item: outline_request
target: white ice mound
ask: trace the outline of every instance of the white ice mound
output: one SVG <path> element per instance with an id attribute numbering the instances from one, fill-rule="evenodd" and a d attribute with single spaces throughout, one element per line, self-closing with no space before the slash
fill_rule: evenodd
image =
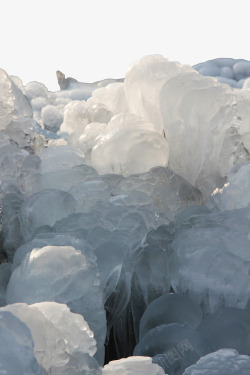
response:
<path id="1" fill-rule="evenodd" d="M 247 153 L 241 143 L 239 117 L 237 106 L 236 96 L 230 87 L 218 83 L 215 79 L 201 76 L 190 67 L 173 62 L 156 55 L 144 57 L 130 68 L 126 75 L 124 84 L 130 112 L 154 124 L 155 130 L 162 134 L 164 129 L 169 146 L 169 165 L 172 170 L 180 175 L 193 185 L 199 188 L 205 196 L 209 195 L 217 185 L 221 184 L 226 173 L 238 162 L 246 160 Z"/>
<path id="2" fill-rule="evenodd" d="M 245 355 L 239 355 L 236 350 L 228 349 L 221 349 L 216 352 L 209 354 L 202 358 L 195 364 L 186 369 L 183 375 L 244 375 L 249 375 L 250 371 L 250 357 Z"/>
<path id="3" fill-rule="evenodd" d="M 142 173 L 147 171 L 155 166 L 167 166 L 168 162 L 168 156 L 169 150 L 168 143 L 163 135 L 153 130 L 153 124 L 133 118 L 127 119 L 124 125 L 124 117 L 121 124 L 120 114 L 119 116 L 110 123 L 108 132 L 97 139 L 92 151 L 91 158 L 92 165 L 100 174 L 111 173 L 121 174 L 127 176 L 136 173 Z"/>
<path id="4" fill-rule="evenodd" d="M 2 311 L 9 311 L 27 325 L 31 332 L 34 343 L 34 354 L 41 368 L 50 374 L 67 373 L 67 371 L 74 371 L 74 374 L 82 374 L 83 370 L 88 371 L 92 370 L 94 375 L 99 373 L 98 364 L 94 358 L 92 358 L 96 351 L 96 342 L 93 337 L 94 336 L 87 323 L 81 315 L 72 313 L 66 305 L 53 302 L 44 302 L 30 305 L 22 303 L 12 304 L 0 309 L 0 315 Z"/>
<path id="5" fill-rule="evenodd" d="M 48 301 L 53 301 L 67 304 L 71 311 L 82 315 L 94 332 L 97 343 L 98 351 L 96 355 L 100 364 L 103 362 L 104 354 L 104 343 L 106 331 L 106 324 L 101 292 L 99 286 L 100 283 L 95 262 L 89 260 L 79 251 L 70 246 L 47 246 L 40 249 L 35 249 L 23 259 L 19 267 L 15 268 L 11 276 L 7 289 L 6 302 L 9 303 L 24 302 L 29 304 Z"/>
<path id="6" fill-rule="evenodd" d="M 1 339 L 0 360 L 0 373 L 8 375 L 20 374 L 21 375 L 42 375 L 42 372 L 34 355 L 34 345 L 30 330 L 28 328 L 21 320 L 11 313 L 7 311 L 3 311 L 0 308 L 0 335 Z"/>
<path id="7" fill-rule="evenodd" d="M 102 372 L 103 375 L 137 375 L 163 375 L 165 374 L 162 368 L 156 364 L 151 363 L 153 358 L 147 357 L 132 356 L 134 357 L 130 357 L 114 361 L 112 361 L 108 364 L 103 367 Z"/>
<path id="8" fill-rule="evenodd" d="M 250 278 L 249 274 L 250 256 L 249 252 L 250 240 L 250 207 L 228 211 L 218 214 L 209 213 L 205 208 L 197 208 L 187 209 L 182 212 L 177 219 L 175 226 L 176 230 L 174 240 L 170 245 L 173 252 L 170 259 L 170 263 L 169 267 L 171 276 L 171 284 L 175 291 L 181 293 L 188 294 L 201 305 L 205 313 L 209 313 L 214 312 L 223 307 L 235 307 L 244 308 L 250 294 Z"/>

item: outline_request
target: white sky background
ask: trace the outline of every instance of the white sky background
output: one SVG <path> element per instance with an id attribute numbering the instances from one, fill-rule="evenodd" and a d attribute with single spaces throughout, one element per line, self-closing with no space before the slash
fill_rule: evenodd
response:
<path id="1" fill-rule="evenodd" d="M 34 80 L 44 83 L 52 92 L 59 89 L 56 78 L 56 69 L 65 73 L 66 77 L 70 76 L 82 82 L 90 82 L 106 78 L 123 78 L 127 67 L 142 56 L 152 54 L 160 54 L 172 60 L 191 65 L 218 57 L 243 58 L 250 61 L 248 0 L 227 1 L 223 0 L 67 0 L 0 0 L 0 67 L 12 75 L 16 75 L 22 79 L 25 84 Z"/>

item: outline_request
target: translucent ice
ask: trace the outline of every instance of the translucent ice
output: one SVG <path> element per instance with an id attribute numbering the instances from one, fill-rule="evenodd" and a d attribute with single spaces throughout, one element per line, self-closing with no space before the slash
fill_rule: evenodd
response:
<path id="1" fill-rule="evenodd" d="M 225 348 L 229 348 L 237 350 L 241 354 L 249 354 L 250 348 L 250 315 L 249 311 L 239 309 L 235 308 L 226 308 L 213 314 L 208 316 L 202 321 L 197 330 L 200 334 L 207 342 L 212 350 L 210 351 L 215 351 L 219 349 Z"/>
<path id="2" fill-rule="evenodd" d="M 42 372 L 38 364 L 33 352 L 34 345 L 30 331 L 26 324 L 25 324 L 11 313 L 6 311 L 0 311 L 0 334 L 1 338 L 0 359 L 0 373 L 3 374 L 13 375 L 17 374 L 24 375 L 42 375 Z"/>
<path id="3" fill-rule="evenodd" d="M 19 267 L 15 268 L 11 276 L 8 286 L 6 299 L 8 303 L 24 302 L 29 304 L 38 302 L 51 301 L 67 304 L 71 311 L 82 315 L 94 332 L 98 349 L 96 357 L 101 364 L 104 358 L 104 343 L 106 331 L 106 326 L 104 310 L 102 300 L 102 295 L 99 288 L 99 279 L 96 266 L 94 262 L 89 260 L 80 252 L 69 246 L 49 246 L 39 249 L 35 249 L 24 258 Z"/>
<path id="4" fill-rule="evenodd" d="M 211 196 L 206 203 L 207 207 L 216 212 L 220 211 L 236 209 L 246 207 L 250 205 L 250 163 L 245 163 L 236 166 L 232 171 L 228 174 L 226 182 L 222 188 L 216 188 Z"/>
<path id="5" fill-rule="evenodd" d="M 87 108 L 87 103 L 83 100 L 81 101 L 73 101 L 66 105 L 65 109 L 64 110 L 64 117 L 63 122 L 61 126 L 61 131 L 70 133 L 73 131 L 81 130 L 83 131 L 85 126 L 90 122 L 89 120 Z"/>
<path id="6" fill-rule="evenodd" d="M 92 165 L 95 167 L 100 174 L 115 173 L 127 176 L 134 173 L 140 173 L 148 171 L 151 168 L 155 166 L 167 166 L 168 162 L 168 144 L 166 140 L 163 136 L 156 132 L 149 130 L 145 127 L 132 130 L 129 128 L 124 129 L 114 132 L 108 133 L 104 136 L 99 138 L 92 151 L 91 158 Z M 138 155 L 143 155 L 143 158 L 138 157 Z"/>
<path id="7" fill-rule="evenodd" d="M 23 202 L 20 208 L 20 226 L 22 235 L 24 240 L 26 241 L 31 238 L 34 233 L 40 226 L 47 225 L 53 226 L 55 222 L 71 214 L 76 211 L 77 204 L 74 198 L 68 193 L 60 190 L 52 189 L 46 189 L 32 195 Z"/>
<path id="8" fill-rule="evenodd" d="M 250 258 L 249 253 L 250 229 L 250 207 L 241 209 L 233 210 L 218 214 L 211 214 L 202 207 L 203 213 L 194 208 L 185 210 L 178 216 L 175 224 L 176 230 L 174 241 L 170 245 L 173 251 L 170 261 L 171 284 L 175 291 L 181 293 L 188 294 L 200 304 L 205 313 L 214 312 L 223 307 L 245 307 L 246 302 L 250 293 L 249 262 Z"/>
<path id="9" fill-rule="evenodd" d="M 161 325 L 147 332 L 134 349 L 134 355 L 144 355 L 153 357 L 153 362 L 159 364 L 165 371 L 165 373 L 172 375 L 180 375 L 184 372 L 185 368 L 196 362 L 200 357 L 210 352 L 210 348 L 197 332 L 187 325 L 183 325 L 174 323 L 173 324 Z"/>
<path id="10" fill-rule="evenodd" d="M 4 308 L 0 309 L 0 311 L 9 311 L 27 325 L 31 332 L 34 343 L 34 353 L 38 362 L 42 369 L 51 374 L 64 373 L 75 370 L 73 374 L 82 374 L 83 370 L 92 370 L 96 375 L 99 373 L 98 368 L 98 364 L 92 357 L 96 351 L 96 343 L 93 337 L 93 332 L 91 331 L 81 315 L 72 313 L 66 305 L 53 302 L 43 302 L 38 304 L 29 305 L 22 303 L 9 305 Z M 82 356 L 85 363 L 82 369 L 82 362 L 77 359 Z M 71 366 L 71 359 L 74 358 L 75 368 Z M 68 323 L 65 325 L 65 320 Z"/>
<path id="11" fill-rule="evenodd" d="M 174 323 L 186 324 L 190 326 L 195 329 L 200 323 L 202 319 L 202 312 L 198 305 L 191 300 L 188 296 L 179 294 L 165 294 L 151 302 L 148 306 L 144 313 L 140 322 L 140 339 L 151 329 L 156 327 L 160 325 Z"/>
<path id="12" fill-rule="evenodd" d="M 186 369 L 183 375 L 237 375 L 248 375 L 250 371 L 250 357 L 245 355 L 239 355 L 236 350 L 228 349 L 221 349 L 216 352 L 209 354 L 202 358 L 195 364 Z"/>

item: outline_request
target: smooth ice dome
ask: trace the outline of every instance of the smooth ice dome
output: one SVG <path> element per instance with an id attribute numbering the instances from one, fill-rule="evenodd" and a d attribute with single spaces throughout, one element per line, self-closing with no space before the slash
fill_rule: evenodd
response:
<path id="1" fill-rule="evenodd" d="M 136 356 L 109 362 L 111 363 L 105 365 L 102 371 L 102 375 L 115 375 L 119 373 L 121 375 L 164 375 L 164 372 L 162 368 L 156 364 L 152 364 L 152 359 L 148 357 L 143 357 Z"/>
<path id="2" fill-rule="evenodd" d="M 159 297 L 149 304 L 142 317 L 140 323 L 140 339 L 151 329 L 160 325 L 174 323 L 178 323 L 187 324 L 196 329 L 202 318 L 202 312 L 198 305 L 195 304 L 188 296 L 176 294 L 167 294 Z"/>
<path id="3" fill-rule="evenodd" d="M 34 355 L 34 345 L 30 330 L 23 322 L 14 315 L 7 311 L 2 311 L 0 308 L 0 335 L 1 339 L 0 356 L 0 373 L 12 375 L 16 374 L 27 375 L 42 375 L 42 372 Z"/>
<path id="4" fill-rule="evenodd" d="M 246 355 L 239 355 L 236 350 L 225 349 L 221 349 L 216 352 L 206 355 L 208 356 L 203 357 L 195 364 L 186 369 L 183 375 L 237 375 L 248 375 L 250 371 L 250 357 Z"/>

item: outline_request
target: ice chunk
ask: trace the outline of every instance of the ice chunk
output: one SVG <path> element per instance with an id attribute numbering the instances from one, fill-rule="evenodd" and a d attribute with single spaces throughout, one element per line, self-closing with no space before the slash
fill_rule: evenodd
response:
<path id="1" fill-rule="evenodd" d="M 20 208 L 20 227 L 23 238 L 26 241 L 31 238 L 34 233 L 40 226 L 47 225 L 53 226 L 56 222 L 64 217 L 66 217 L 76 211 L 77 204 L 74 198 L 68 193 L 60 190 L 52 189 L 46 189 L 32 195 L 25 200 L 22 204 Z"/>
<path id="2" fill-rule="evenodd" d="M 97 138 L 101 134 L 106 133 L 107 131 L 107 125 L 104 123 L 93 123 L 91 122 L 85 127 L 83 131 L 74 131 L 70 133 L 67 139 L 68 143 L 80 156 L 84 156 L 88 163 L 92 162 L 91 161 L 91 152 L 96 142 Z"/>
<path id="3" fill-rule="evenodd" d="M 136 129 L 132 130 L 128 128 L 108 134 L 99 138 L 92 151 L 91 158 L 92 165 L 101 174 L 114 173 L 126 176 L 136 173 L 140 173 L 145 172 L 155 166 L 167 166 L 168 162 L 168 144 L 165 138 L 157 132 L 145 129 Z M 143 157 L 138 157 L 138 155 L 143 155 Z"/>
<path id="4" fill-rule="evenodd" d="M 125 112 L 129 111 L 128 110 L 128 106 L 126 96 L 125 97 L 124 85 L 122 82 L 112 83 L 104 87 L 94 90 L 92 96 L 88 101 L 88 105 L 96 103 L 103 104 L 111 113 L 115 114 Z"/>
<path id="5" fill-rule="evenodd" d="M 64 373 L 75 370 L 74 374 L 81 374 L 84 369 L 95 370 L 94 374 L 98 374 L 98 364 L 92 357 L 96 351 L 96 343 L 93 337 L 93 332 L 89 329 L 88 325 L 81 315 L 72 313 L 66 305 L 53 302 L 44 302 L 30 305 L 21 303 L 9 305 L 2 309 L 0 311 L 9 311 L 26 324 L 30 329 L 34 342 L 34 353 L 40 366 L 46 371 L 51 374 Z M 81 356 L 85 359 L 85 364 L 82 369 L 82 363 L 78 360 Z M 74 358 L 74 367 L 71 366 L 71 358 Z M 65 320 L 68 323 L 65 325 Z"/>
<path id="6" fill-rule="evenodd" d="M 102 295 L 99 286 L 100 285 L 96 264 L 92 261 L 91 262 L 79 251 L 70 246 L 47 246 L 37 250 L 36 248 L 24 258 L 19 267 L 15 268 L 12 274 L 8 285 L 6 299 L 8 303 L 24 302 L 29 304 L 47 301 L 53 301 L 67 304 L 71 311 L 82 315 L 94 332 L 97 343 L 98 350 L 95 357 L 101 365 L 104 358 L 104 342 L 106 334 L 106 322 L 102 299 Z"/>
<path id="7" fill-rule="evenodd" d="M 122 194 L 131 194 L 135 191 L 140 191 L 146 193 L 152 199 L 155 209 L 164 212 L 165 217 L 169 220 L 173 220 L 176 214 L 181 211 L 186 207 L 190 205 L 202 203 L 202 196 L 199 190 L 190 184 L 181 177 L 168 168 L 160 167 L 155 167 L 148 171 L 149 172 L 129 176 L 121 181 L 112 191 L 113 195 Z"/>
<path id="8" fill-rule="evenodd" d="M 250 349 L 250 315 L 249 311 L 247 311 L 235 308 L 226 308 L 213 314 L 208 316 L 202 321 L 197 330 L 200 334 L 207 342 L 212 350 L 210 351 L 215 351 L 219 349 L 225 348 L 229 348 L 237 350 L 241 354 L 248 354 Z"/>
<path id="9" fill-rule="evenodd" d="M 197 332 L 187 325 L 183 325 L 174 323 L 173 324 L 161 325 L 147 332 L 134 349 L 134 355 L 144 355 L 153 357 L 153 363 L 156 363 L 162 367 L 166 374 L 175 375 L 181 375 L 187 367 L 194 363 L 202 356 L 210 352 L 210 348 Z"/>
<path id="10" fill-rule="evenodd" d="M 109 362 L 109 364 L 105 365 L 102 371 L 102 375 L 117 375 L 119 372 L 119 375 L 164 375 L 163 369 L 156 364 L 152 363 L 152 358 L 146 357 L 132 356 L 134 357 L 125 358 L 118 360 Z"/>
<path id="11" fill-rule="evenodd" d="M 66 106 L 64 110 L 64 117 L 63 122 L 60 129 L 62 133 L 63 132 L 71 133 L 73 131 L 79 131 L 79 130 L 83 131 L 86 125 L 90 122 L 89 119 L 87 108 L 87 103 L 83 100 L 80 101 L 78 100 L 74 101 L 72 101 L 68 104 Z"/>
<path id="12" fill-rule="evenodd" d="M 40 153 L 41 163 L 40 171 L 42 175 L 47 172 L 51 172 L 62 169 L 67 169 L 72 168 L 75 166 L 81 165 L 84 163 L 84 159 L 77 155 L 71 147 L 67 145 L 58 146 L 46 148 Z"/>
<path id="13" fill-rule="evenodd" d="M 160 102 L 159 102 L 161 90 L 164 84 L 172 77 L 180 73 L 192 71 L 194 70 L 189 66 L 183 66 L 179 63 L 175 62 L 171 62 L 159 55 L 154 55 L 152 56 L 145 56 L 137 62 L 131 65 L 127 71 L 125 77 L 124 86 L 130 112 L 154 124 L 156 131 L 162 133 L 164 127 L 160 110 Z"/>
<path id="14" fill-rule="evenodd" d="M 45 129 L 46 129 L 53 132 L 57 132 L 60 128 L 61 124 L 63 121 L 63 115 L 56 106 L 51 105 L 47 105 L 41 109 L 41 116 Z"/>
<path id="15" fill-rule="evenodd" d="M 46 86 L 41 83 L 35 81 L 29 83 L 25 86 L 24 91 L 25 95 L 27 96 L 29 100 L 39 97 L 47 98 L 48 96 L 48 91 L 46 87 Z"/>
<path id="16" fill-rule="evenodd" d="M 250 155 L 250 91 L 248 90 L 237 90 L 235 93 L 237 99 L 238 119 L 239 132 L 241 136 L 244 146 Z"/>
<path id="17" fill-rule="evenodd" d="M 227 176 L 227 181 L 222 188 L 216 188 L 211 196 L 206 203 L 207 207 L 216 212 L 220 211 L 236 209 L 245 207 L 250 206 L 250 163 L 245 163 L 236 166 Z"/>
<path id="18" fill-rule="evenodd" d="M 211 78 L 207 77 L 203 77 L 197 74 L 191 72 L 181 74 L 169 80 L 164 86 L 161 91 L 161 111 L 164 123 L 167 140 L 172 147 L 170 147 L 169 165 L 171 169 L 183 177 L 190 183 L 199 188 L 205 197 L 212 193 L 215 187 L 222 184 L 227 172 L 235 165 L 240 162 L 247 160 L 248 156 L 241 142 L 239 123 L 237 119 L 238 112 L 235 95 L 231 88 L 219 84 Z"/>
<path id="19" fill-rule="evenodd" d="M 250 357 L 245 355 L 239 355 L 236 350 L 228 349 L 221 349 L 216 352 L 209 354 L 202 358 L 195 364 L 186 369 L 183 375 L 212 375 L 248 375 L 250 371 Z"/>
<path id="20" fill-rule="evenodd" d="M 0 310 L 0 334 L 1 338 L 0 361 L 0 373 L 10 375 L 14 374 L 37 375 L 42 375 L 41 367 L 39 367 L 33 351 L 34 346 L 31 334 L 26 324 L 25 324 L 11 313 L 9 312 Z"/>
<path id="21" fill-rule="evenodd" d="M 79 182 L 78 184 L 74 184 L 69 191 L 69 192 L 74 198 L 77 202 L 78 206 L 78 211 L 85 212 L 89 212 L 93 206 L 99 202 L 103 201 L 107 201 L 110 197 L 110 190 L 105 182 L 100 180 L 95 181 Z M 70 174 L 67 175 L 70 176 Z"/>
<path id="22" fill-rule="evenodd" d="M 156 327 L 160 325 L 173 323 L 186 324 L 195 329 L 197 328 L 200 323 L 202 319 L 202 312 L 199 306 L 194 302 L 188 296 L 179 294 L 166 294 L 159 297 L 150 303 L 144 313 L 141 319 L 140 324 L 140 339 L 151 329 Z"/>
<path id="23" fill-rule="evenodd" d="M 175 224 L 176 230 L 174 241 L 170 245 L 173 252 L 170 258 L 170 262 L 169 267 L 171 275 L 171 285 L 176 292 L 188 294 L 200 304 L 205 314 L 214 312 L 223 307 L 245 307 L 246 302 L 250 293 L 249 260 L 250 261 L 249 251 L 250 231 L 250 207 L 241 209 L 233 210 L 218 214 L 213 214 L 203 208 L 204 213 L 194 212 L 198 209 L 188 209 L 180 214 Z"/>
<path id="24" fill-rule="evenodd" d="M 90 122 L 109 123 L 113 115 L 113 114 L 104 104 L 96 103 L 93 101 L 88 101 L 88 107 L 87 105 Z"/>

